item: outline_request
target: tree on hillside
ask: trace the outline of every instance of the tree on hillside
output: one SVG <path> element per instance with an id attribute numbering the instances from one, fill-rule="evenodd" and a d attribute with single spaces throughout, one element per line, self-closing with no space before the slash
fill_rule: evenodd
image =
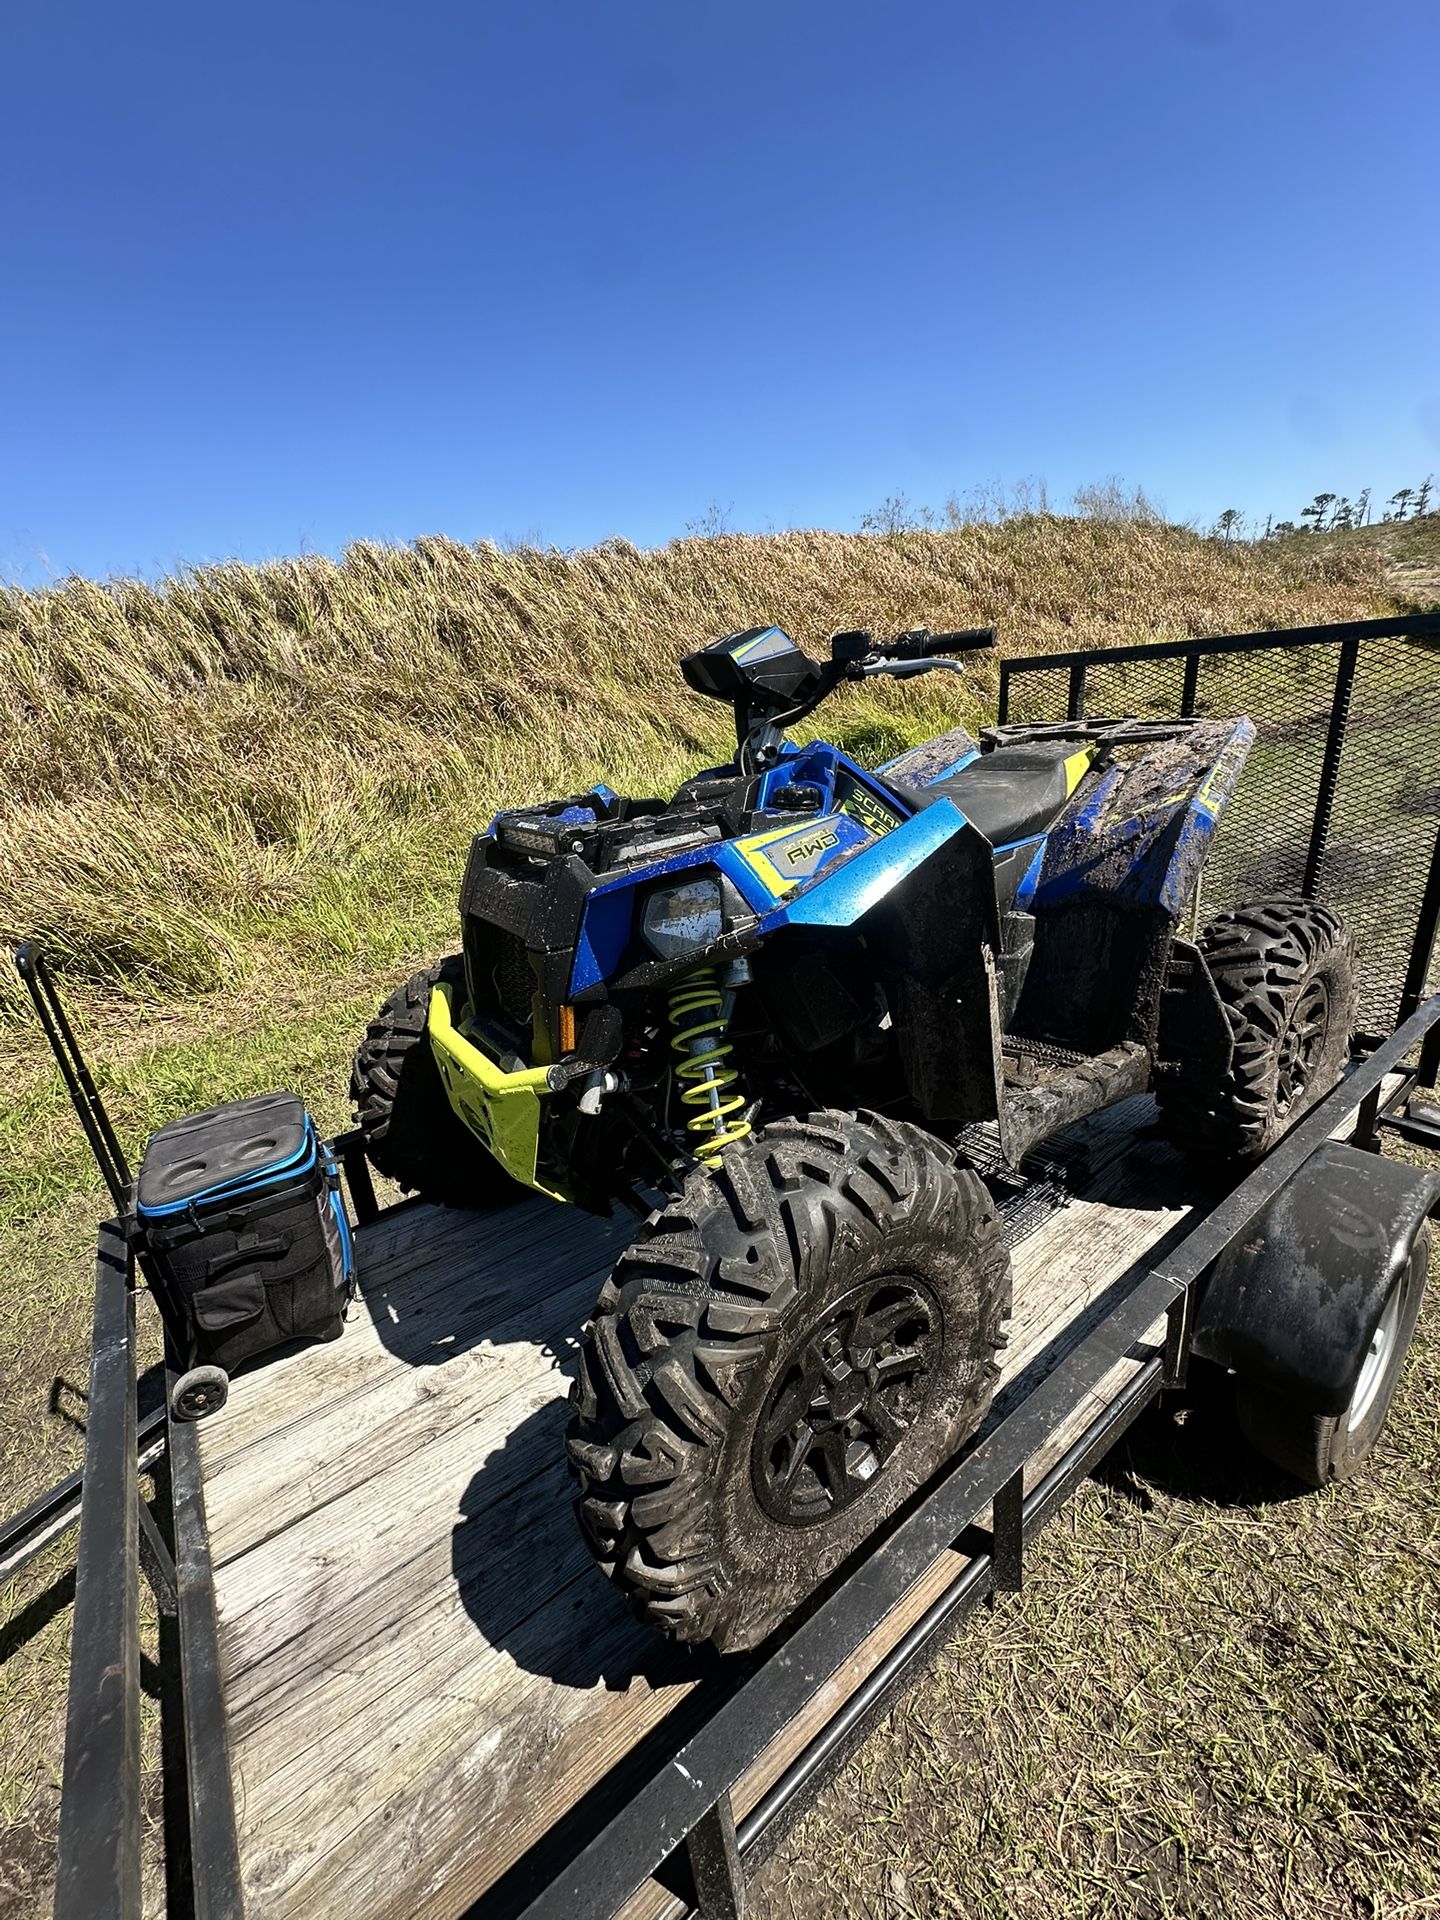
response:
<path id="1" fill-rule="evenodd" d="M 1342 496 L 1337 502 L 1332 512 L 1329 525 L 1332 529 L 1347 530 L 1353 525 L 1353 508 L 1348 498 Z"/>
<path id="2" fill-rule="evenodd" d="M 1354 514 L 1354 524 L 1358 527 L 1368 524 L 1371 488 L 1367 486 L 1358 495 L 1355 503 Z"/>
<path id="3" fill-rule="evenodd" d="M 1241 511 L 1232 507 L 1224 510 L 1218 517 L 1215 530 L 1225 542 L 1229 543 L 1242 523 Z"/>
<path id="4" fill-rule="evenodd" d="M 1415 494 L 1414 517 L 1419 517 L 1428 513 L 1433 481 L 1433 476 L 1427 476 Z"/>
<path id="5" fill-rule="evenodd" d="M 1407 516 L 1408 505 L 1413 496 L 1413 490 L 1407 487 L 1399 489 L 1390 499 L 1389 506 L 1395 511 L 1386 517 L 1402 522 Z"/>
<path id="6" fill-rule="evenodd" d="M 1323 492 L 1317 494 L 1309 506 L 1302 510 L 1301 520 L 1311 522 L 1309 530 L 1315 532 L 1321 530 L 1328 510 L 1337 497 L 1333 492 Z"/>
<path id="7" fill-rule="evenodd" d="M 1292 535 L 1304 530 L 1297 526 L 1295 522 L 1287 520 L 1279 523 L 1274 526 L 1270 537 L 1280 538 Z"/>

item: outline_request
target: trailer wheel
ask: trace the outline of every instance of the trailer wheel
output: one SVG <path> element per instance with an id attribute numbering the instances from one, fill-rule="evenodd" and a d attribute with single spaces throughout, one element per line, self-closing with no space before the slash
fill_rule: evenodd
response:
<path id="1" fill-rule="evenodd" d="M 1408 1263 L 1386 1301 L 1377 1330 L 1364 1359 L 1349 1407 L 1338 1416 L 1315 1415 L 1253 1382 L 1236 1379 L 1236 1402 L 1240 1426 L 1249 1442 L 1267 1458 L 1306 1483 L 1318 1487 L 1352 1478 L 1362 1467 L 1378 1442 L 1394 1397 L 1417 1320 L 1429 1265 L 1431 1241 L 1428 1221 L 1417 1234 Z"/>
<path id="2" fill-rule="evenodd" d="M 597 1562 L 649 1623 L 673 1638 L 731 1650 L 756 1646 L 976 1429 L 990 1403 L 1010 1300 L 1010 1261 L 992 1200 L 979 1178 L 922 1129 L 872 1115 L 827 1111 L 778 1121 L 726 1149 L 715 1170 L 695 1169 L 672 1200 L 648 1220 L 601 1292 L 582 1358 L 567 1446 L 579 1487 L 575 1510 Z"/>
<path id="3" fill-rule="evenodd" d="M 413 976 L 389 995 L 370 1024 L 354 1059 L 350 1091 L 367 1156 L 380 1174 L 434 1202 L 454 1207 L 477 1208 L 497 1204 L 514 1192 L 514 1182 L 468 1131 L 450 1105 L 427 1037 L 430 992 L 442 980 L 464 993 L 463 959 L 458 955 Z"/>
<path id="4" fill-rule="evenodd" d="M 1231 1059 L 1222 1067 L 1213 1057 L 1186 1061 L 1156 1084 L 1157 1102 L 1170 1131 L 1186 1149 L 1241 1163 L 1261 1158 L 1299 1118 L 1338 1082 L 1348 1054 L 1356 1007 L 1353 940 L 1343 920 L 1330 909 L 1299 899 L 1259 903 L 1221 914 L 1207 924 L 1198 944 L 1231 1031 Z"/>

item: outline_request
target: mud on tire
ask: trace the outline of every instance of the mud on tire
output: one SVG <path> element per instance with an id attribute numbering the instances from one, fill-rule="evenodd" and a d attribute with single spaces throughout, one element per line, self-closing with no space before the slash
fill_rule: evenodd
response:
<path id="1" fill-rule="evenodd" d="M 464 995 L 463 958 L 455 956 L 414 975 L 385 999 L 355 1055 L 350 1090 L 367 1155 L 379 1173 L 439 1204 L 471 1208 L 495 1205 L 518 1191 L 513 1181 L 466 1129 L 449 1104 L 427 1036 L 429 1002 L 433 986 L 442 979 Z"/>
<path id="2" fill-rule="evenodd" d="M 1364 1467 L 1378 1443 L 1398 1387 L 1420 1311 L 1431 1255 L 1431 1228 L 1427 1220 L 1416 1235 L 1409 1258 L 1386 1303 L 1371 1351 L 1365 1358 L 1349 1408 L 1337 1417 L 1318 1414 L 1283 1397 L 1270 1384 L 1239 1377 L 1235 1381 L 1236 1409 L 1241 1432 L 1260 1453 L 1299 1480 L 1317 1488 L 1350 1479 Z"/>
<path id="3" fill-rule="evenodd" d="M 1185 1147 L 1231 1161 L 1248 1162 L 1264 1155 L 1300 1116 L 1337 1083 L 1346 1060 L 1355 1019 L 1354 950 L 1350 930 L 1335 912 L 1311 902 L 1295 899 L 1260 903 L 1224 913 L 1209 921 L 1198 942 L 1230 1028 L 1233 1052 L 1227 1068 L 1191 1062 L 1157 1084 L 1157 1101 L 1169 1129 Z"/>
<path id="4" fill-rule="evenodd" d="M 582 1358 L 567 1446 L 579 1487 L 576 1512 L 597 1561 L 645 1619 L 670 1637 L 731 1650 L 756 1645 L 977 1428 L 991 1399 L 1010 1301 L 1010 1259 L 985 1185 L 923 1130 L 871 1115 L 827 1111 L 773 1123 L 725 1151 L 716 1171 L 695 1170 L 669 1205 L 651 1216 L 601 1292 Z"/>

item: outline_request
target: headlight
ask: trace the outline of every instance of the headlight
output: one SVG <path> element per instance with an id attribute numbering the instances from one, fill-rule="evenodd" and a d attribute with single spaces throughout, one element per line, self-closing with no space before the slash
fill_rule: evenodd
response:
<path id="1" fill-rule="evenodd" d="M 657 956 L 667 961 L 714 944 L 724 931 L 721 888 L 717 877 L 703 877 L 657 888 L 648 895 L 642 913 L 642 933 Z"/>
<path id="2" fill-rule="evenodd" d="M 561 849 L 561 832 L 559 826 L 538 818 L 521 816 L 502 817 L 497 824 L 496 833 L 501 846 L 511 850 L 539 856 L 556 857 Z"/>

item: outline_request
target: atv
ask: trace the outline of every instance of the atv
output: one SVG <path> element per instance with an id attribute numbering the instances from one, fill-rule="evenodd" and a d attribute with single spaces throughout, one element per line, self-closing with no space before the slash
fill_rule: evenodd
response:
<path id="1" fill-rule="evenodd" d="M 689 686 L 734 708 L 735 758 L 690 777 L 669 800 L 621 797 L 606 787 L 502 813 L 473 842 L 460 898 L 464 951 L 396 989 L 360 1044 L 351 1086 L 369 1156 L 380 1173 L 447 1206 L 491 1206 L 524 1187 L 600 1212 L 628 1204 L 642 1217 L 587 1326 L 567 1442 L 582 1530 L 598 1562 L 644 1617 L 669 1636 L 726 1650 L 756 1646 L 976 1431 L 989 1405 L 1011 1303 L 1010 1265 L 995 1196 L 1037 1143 L 1090 1113 L 1150 1088 L 1187 1153 L 1239 1163 L 1260 1156 L 1340 1076 L 1355 1012 L 1350 935 L 1326 908 L 1283 899 L 1219 915 L 1193 943 L 1178 931 L 1255 733 L 1246 718 L 1113 721 L 950 731 L 870 771 L 830 744 L 785 739 L 841 683 L 965 668 L 958 656 L 994 644 L 994 630 L 836 633 L 819 663 L 773 625 L 733 635 L 682 659 Z"/>

